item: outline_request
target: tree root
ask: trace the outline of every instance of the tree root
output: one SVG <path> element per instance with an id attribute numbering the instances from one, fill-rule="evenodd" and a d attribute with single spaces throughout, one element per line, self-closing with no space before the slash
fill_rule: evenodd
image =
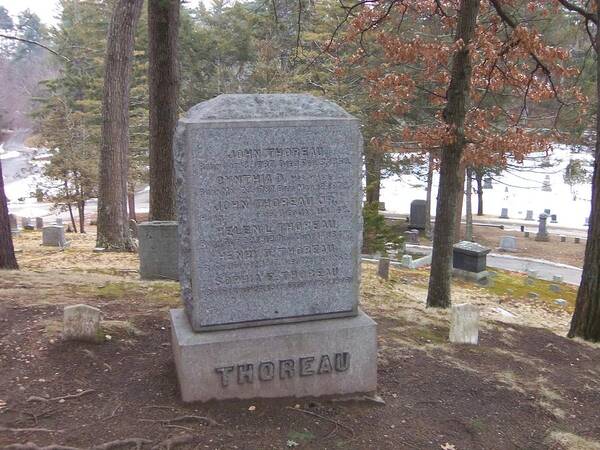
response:
<path id="1" fill-rule="evenodd" d="M 95 389 L 90 389 L 74 394 L 69 394 L 62 396 L 51 398 L 46 398 L 38 396 L 32 396 L 27 399 L 27 402 L 42 402 L 57 401 L 71 399 L 76 398 L 95 392 Z"/>
<path id="2" fill-rule="evenodd" d="M 59 445 L 51 445 L 40 447 L 33 443 L 29 442 L 25 444 L 12 444 L 2 447 L 3 450 L 82 450 L 74 447 L 63 446 Z"/>
<path id="3" fill-rule="evenodd" d="M 15 433 L 24 432 L 39 432 L 56 433 L 60 433 L 64 431 L 65 430 L 57 430 L 42 428 L 12 428 L 4 427 L 0 426 L 0 432 L 11 432 Z"/>
<path id="4" fill-rule="evenodd" d="M 165 448 L 166 450 L 170 450 L 175 447 L 179 445 L 183 445 L 192 442 L 195 438 L 195 436 L 191 434 L 182 435 L 166 439 L 151 448 L 151 450 L 157 450 Z"/>
<path id="5" fill-rule="evenodd" d="M 125 439 L 112 441 L 106 443 L 91 447 L 91 450 L 109 450 L 116 447 L 128 446 L 135 445 L 137 450 L 140 450 L 144 444 L 149 444 L 153 442 L 147 439 L 137 438 L 129 438 Z"/>
<path id="6" fill-rule="evenodd" d="M 334 424 L 345 430 L 350 433 L 350 438 L 353 439 L 355 434 L 353 429 L 347 425 L 335 420 L 330 418 L 311 411 L 299 408 L 288 407 L 285 408 L 294 411 L 299 412 L 316 417 Z"/>
<path id="7" fill-rule="evenodd" d="M 205 416 L 188 415 L 179 416 L 171 419 L 139 419 L 140 421 L 149 422 L 155 422 L 163 424 L 172 424 L 177 422 L 192 421 L 199 421 L 204 423 L 210 426 L 220 426 L 220 424 L 213 419 Z"/>

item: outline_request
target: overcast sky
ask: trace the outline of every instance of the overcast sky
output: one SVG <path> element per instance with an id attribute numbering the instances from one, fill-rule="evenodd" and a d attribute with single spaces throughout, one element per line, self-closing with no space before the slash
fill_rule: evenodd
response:
<path id="1" fill-rule="evenodd" d="M 4 6 L 12 16 L 16 17 L 18 13 L 26 9 L 29 9 L 38 15 L 44 24 L 51 25 L 56 24 L 56 17 L 59 13 L 58 2 L 57 0 L 0 0 L 0 6 Z M 211 1 L 207 0 L 188 0 L 188 6 L 196 6 L 201 1 L 208 5 Z"/>

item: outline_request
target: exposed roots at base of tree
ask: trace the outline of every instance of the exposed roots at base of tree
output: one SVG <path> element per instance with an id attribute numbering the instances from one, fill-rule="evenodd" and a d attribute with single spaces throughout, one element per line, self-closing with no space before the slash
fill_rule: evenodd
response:
<path id="1" fill-rule="evenodd" d="M 147 422 L 152 422 L 164 424 L 171 424 L 179 422 L 194 421 L 198 421 L 203 422 L 207 425 L 212 426 L 220 426 L 220 424 L 213 419 L 205 416 L 188 415 L 179 416 L 171 419 L 139 419 L 140 421 Z"/>
<path id="2" fill-rule="evenodd" d="M 76 398 L 95 392 L 95 389 L 88 389 L 75 394 L 69 394 L 62 396 L 50 398 L 46 398 L 38 396 L 32 396 L 27 399 L 27 402 L 42 402 L 57 401 L 71 399 Z"/>
<path id="3" fill-rule="evenodd" d="M 137 450 L 141 450 L 145 444 L 152 444 L 151 440 L 139 438 L 130 438 L 126 439 L 116 440 L 90 447 L 87 449 L 57 445 L 39 446 L 34 443 L 30 442 L 23 444 L 12 444 L 2 447 L 3 450 L 110 450 L 122 447 L 130 447 L 135 446 Z M 176 436 L 161 441 L 152 447 L 151 450 L 161 450 L 163 449 L 170 450 L 178 446 L 189 444 L 195 440 L 194 434 L 185 434 Z"/>

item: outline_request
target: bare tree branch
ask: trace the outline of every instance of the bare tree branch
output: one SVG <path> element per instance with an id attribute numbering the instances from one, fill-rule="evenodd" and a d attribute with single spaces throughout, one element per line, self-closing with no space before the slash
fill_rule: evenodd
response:
<path id="1" fill-rule="evenodd" d="M 71 62 L 69 58 L 59 53 L 43 44 L 40 43 L 36 41 L 31 40 L 9 35 L 3 34 L 0 33 L 0 37 L 3 38 L 22 42 L 38 46 L 57 56 L 62 58 L 69 62 Z"/>

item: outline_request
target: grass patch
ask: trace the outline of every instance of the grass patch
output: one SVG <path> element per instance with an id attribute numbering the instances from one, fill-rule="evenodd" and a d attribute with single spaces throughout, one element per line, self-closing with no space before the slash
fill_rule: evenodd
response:
<path id="1" fill-rule="evenodd" d="M 112 300 L 136 296 L 142 294 L 140 287 L 141 287 L 138 283 L 128 282 L 110 282 L 101 286 L 91 288 L 95 291 L 94 294 L 99 298 Z"/>
<path id="2" fill-rule="evenodd" d="M 552 309 L 559 310 L 565 309 L 569 312 L 573 312 L 577 293 L 577 286 L 566 284 L 531 278 L 526 275 L 517 273 L 498 270 L 493 270 L 494 276 L 491 283 L 483 288 L 495 295 L 515 300 L 542 303 Z M 566 300 L 568 304 L 564 307 L 556 304 L 555 300 L 560 298 Z M 554 291 L 551 286 L 558 286 L 561 290 L 558 292 Z M 537 297 L 531 299 L 531 294 L 537 294 Z"/>

